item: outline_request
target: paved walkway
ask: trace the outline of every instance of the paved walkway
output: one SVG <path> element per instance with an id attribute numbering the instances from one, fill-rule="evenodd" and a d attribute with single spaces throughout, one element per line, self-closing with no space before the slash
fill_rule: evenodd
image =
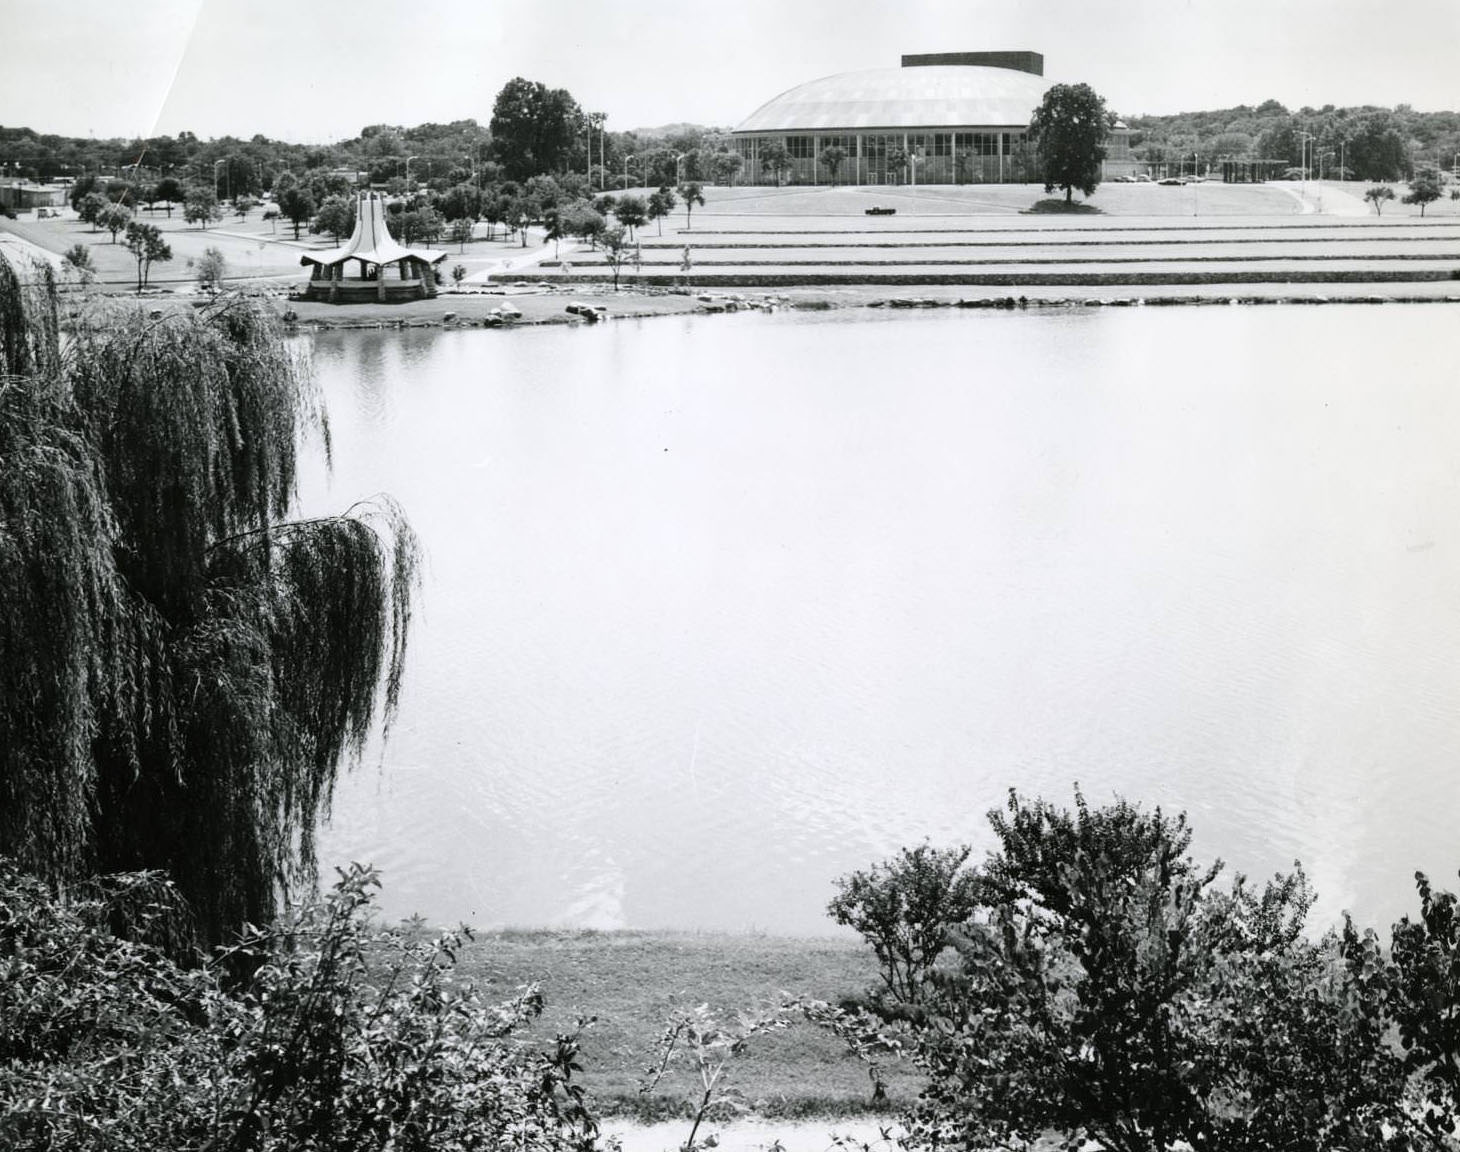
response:
<path id="1" fill-rule="evenodd" d="M 1314 182 L 1271 182 L 1273 186 L 1296 198 L 1302 206 L 1301 211 L 1305 214 L 1315 214 L 1344 217 L 1366 217 L 1374 214 L 1368 203 L 1359 196 L 1331 185 Z"/>
<path id="2" fill-rule="evenodd" d="M 62 257 L 8 230 L 0 229 L 0 258 L 5 258 L 22 278 L 28 277 L 34 264 L 50 265 L 57 275 L 64 277 L 68 271 L 68 266 Z"/>

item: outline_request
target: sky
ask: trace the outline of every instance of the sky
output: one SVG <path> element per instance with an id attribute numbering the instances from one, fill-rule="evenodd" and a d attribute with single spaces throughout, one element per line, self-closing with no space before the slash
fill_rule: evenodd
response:
<path id="1" fill-rule="evenodd" d="M 897 66 L 902 53 L 1014 49 L 1042 52 L 1050 81 L 1089 82 L 1121 116 L 1202 110 L 1277 99 L 1289 107 L 1407 103 L 1420 110 L 1460 110 L 1460 0 L 417 0 L 64 0 L 0 0 L 0 125 L 75 136 L 136 137 L 191 131 L 203 138 L 260 134 L 295 142 L 326 142 L 355 136 L 368 123 L 407 125 L 472 118 L 488 124 L 495 94 L 514 75 L 568 89 L 585 110 L 606 112 L 610 131 L 681 122 L 731 128 L 768 99 L 807 80 L 840 72 Z"/>

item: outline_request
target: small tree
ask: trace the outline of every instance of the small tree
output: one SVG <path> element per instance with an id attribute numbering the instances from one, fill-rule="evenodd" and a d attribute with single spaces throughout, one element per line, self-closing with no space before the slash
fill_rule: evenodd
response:
<path id="1" fill-rule="evenodd" d="M 776 186 L 780 187 L 782 176 L 791 166 L 791 158 L 786 144 L 780 140 L 774 140 L 767 144 L 763 144 L 760 149 L 760 160 L 763 170 L 768 171 L 775 177 Z"/>
<path id="2" fill-rule="evenodd" d="M 110 203 L 98 210 L 96 220 L 100 226 L 111 233 L 113 243 L 117 243 L 117 235 L 125 229 L 132 218 L 132 210 L 125 205 L 120 203 Z"/>
<path id="3" fill-rule="evenodd" d="M 244 220 L 255 205 L 255 201 L 250 195 L 241 193 L 233 198 L 233 211 L 240 220 Z"/>
<path id="4" fill-rule="evenodd" d="M 834 882 L 839 892 L 827 907 L 833 921 L 855 929 L 872 947 L 881 967 L 884 995 L 901 1004 L 916 1005 L 922 1001 L 926 982 L 938 957 L 949 944 L 948 934 L 968 920 L 979 904 L 979 884 L 971 869 L 964 868 L 972 850 L 969 846 L 937 850 L 926 842 L 864 872 L 855 872 Z"/>
<path id="5" fill-rule="evenodd" d="M 628 237 L 631 242 L 634 238 L 634 228 L 645 223 L 648 218 L 646 200 L 641 196 L 625 195 L 619 198 L 614 208 L 615 217 L 628 231 Z"/>
<path id="6" fill-rule="evenodd" d="M 1420 208 L 1422 218 L 1428 204 L 1440 199 L 1442 192 L 1443 178 L 1438 170 L 1432 167 L 1427 167 L 1416 173 L 1409 182 L 1409 190 L 1401 202 L 1408 204 L 1417 204 Z"/>
<path id="7" fill-rule="evenodd" d="M 703 206 L 705 202 L 701 183 L 692 181 L 680 186 L 678 190 L 680 198 L 683 202 L 686 209 L 686 229 L 690 229 L 692 210 L 695 205 Z"/>
<path id="8" fill-rule="evenodd" d="M 459 244 L 459 252 L 464 253 L 465 244 L 473 239 L 474 221 L 468 217 L 458 217 L 450 222 L 450 238 Z"/>
<path id="9" fill-rule="evenodd" d="M 676 207 L 677 201 L 674 191 L 667 186 L 660 188 L 649 197 L 647 205 L 647 216 L 649 220 L 656 221 L 658 225 L 658 235 L 662 236 L 662 220 Z"/>
<path id="10" fill-rule="evenodd" d="M 174 205 L 185 201 L 186 194 L 181 183 L 176 178 L 165 176 L 157 182 L 152 193 L 158 200 L 164 203 L 169 219 Z"/>
<path id="11" fill-rule="evenodd" d="M 419 209 L 403 212 L 387 218 L 387 229 L 402 243 L 408 245 L 421 241 L 430 242 L 440 235 L 445 223 L 437 212 L 427 206 Z"/>
<path id="12" fill-rule="evenodd" d="M 184 205 L 184 218 L 187 223 L 198 223 L 203 230 L 207 229 L 209 223 L 221 220 L 222 212 L 213 189 L 206 186 L 195 186 L 188 191 Z"/>
<path id="13" fill-rule="evenodd" d="M 218 291 L 221 287 L 226 274 L 226 260 L 221 250 L 211 245 L 204 252 L 197 262 L 195 270 L 196 281 L 203 290 L 210 293 Z"/>
<path id="14" fill-rule="evenodd" d="M 330 196 L 324 200 L 310 225 L 310 231 L 316 233 L 329 233 L 338 243 L 353 233 L 356 221 L 355 203 L 352 199 L 342 196 Z"/>
<path id="15" fill-rule="evenodd" d="M 458 288 L 468 272 L 466 268 L 463 264 L 458 263 L 452 267 L 450 274 L 454 283 Z"/>
<path id="16" fill-rule="evenodd" d="M 298 241 L 301 226 L 310 220 L 316 209 L 315 201 L 309 189 L 301 184 L 295 183 L 288 186 L 279 194 L 278 202 L 281 213 L 294 225 L 294 238 Z"/>
<path id="17" fill-rule="evenodd" d="M 164 262 L 173 259 L 170 247 L 163 238 L 160 229 L 154 224 L 131 222 L 126 226 L 126 245 L 136 259 L 138 280 L 137 287 L 139 292 L 147 285 L 151 265 L 155 262 Z"/>
<path id="18" fill-rule="evenodd" d="M 837 177 L 842 164 L 846 161 L 848 154 L 845 148 L 838 145 L 832 145 L 823 149 L 819 156 L 819 163 L 828 170 L 833 184 L 837 183 Z"/>
<path id="19" fill-rule="evenodd" d="M 894 147 L 887 153 L 887 168 L 901 180 L 908 169 L 910 164 L 910 153 L 901 147 Z"/>
<path id="20" fill-rule="evenodd" d="M 1368 188 L 1364 195 L 1364 200 L 1373 204 L 1377 215 L 1382 216 L 1382 208 L 1384 203 L 1395 199 L 1395 191 L 1387 185 L 1376 185 Z"/>
<path id="21" fill-rule="evenodd" d="M 622 225 L 614 225 L 603 229 L 599 237 L 605 261 L 612 272 L 614 291 L 618 291 L 620 274 L 623 265 L 630 256 L 626 231 Z"/>
<path id="22" fill-rule="evenodd" d="M 597 238 L 605 228 L 606 222 L 603 216 L 586 201 L 577 201 L 564 206 L 559 212 L 559 227 L 565 234 L 578 237 L 589 242 L 591 247 L 595 247 Z"/>
<path id="23" fill-rule="evenodd" d="M 791 1002 L 751 1014 L 740 1014 L 733 1024 L 723 1020 L 706 1003 L 691 1009 L 677 1009 L 670 1013 L 668 1025 L 660 1040 L 659 1053 L 639 1088 L 640 1095 L 647 1095 L 658 1086 L 675 1063 L 685 1059 L 692 1063 L 695 1076 L 691 1104 L 691 1128 L 679 1152 L 696 1152 L 715 1147 L 717 1141 L 710 1137 L 701 1143 L 696 1137 L 703 1123 L 718 1111 L 745 1112 L 740 1091 L 725 1084 L 731 1063 L 744 1054 L 751 1039 L 786 1028 L 798 1006 Z"/>
<path id="24" fill-rule="evenodd" d="M 88 192 L 78 201 L 76 209 L 80 219 L 84 222 L 92 225 L 94 231 L 100 231 L 99 215 L 102 211 L 110 206 L 110 201 L 101 192 Z"/>
<path id="25" fill-rule="evenodd" d="M 736 152 L 721 151 L 713 154 L 709 163 L 710 175 L 714 182 L 721 184 L 733 183 L 735 177 L 742 169 L 744 165 L 744 158 Z"/>
<path id="26" fill-rule="evenodd" d="M 1073 190 L 1078 189 L 1087 197 L 1094 193 L 1100 181 L 1101 163 L 1107 154 L 1104 144 L 1111 122 L 1104 100 L 1086 83 L 1072 85 L 1058 84 L 1048 89 L 1030 121 L 1027 137 L 1037 153 L 1046 193 L 1064 188 L 1067 203 L 1071 202 Z"/>

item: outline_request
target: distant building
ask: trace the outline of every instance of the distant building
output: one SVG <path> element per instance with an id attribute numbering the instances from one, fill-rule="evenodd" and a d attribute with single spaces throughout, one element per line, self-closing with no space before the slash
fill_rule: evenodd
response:
<path id="1" fill-rule="evenodd" d="M 349 241 L 340 248 L 304 254 L 300 263 L 313 269 L 306 291 L 306 298 L 336 303 L 395 302 L 436 296 L 435 265 L 448 258 L 445 251 L 406 248 L 391 237 L 386 226 L 384 200 L 378 193 L 366 192 L 358 194 L 355 228 Z M 355 275 L 349 275 L 353 261 Z"/>
<path id="2" fill-rule="evenodd" d="M 53 184 L 41 185 L 22 180 L 10 180 L 0 179 L 0 204 L 13 212 L 27 211 L 42 207 L 61 207 L 67 203 L 69 188 Z"/>
<path id="3" fill-rule="evenodd" d="M 1039 179 L 1033 154 L 1027 143 L 1027 127 L 1050 84 L 1043 77 L 1043 55 L 1028 50 L 904 55 L 901 67 L 845 73 L 810 81 L 777 96 L 749 116 L 732 133 L 733 146 L 744 161 L 743 177 L 752 183 L 774 183 L 777 177 L 762 161 L 762 150 L 772 142 L 784 143 L 791 159 L 781 181 L 790 184 L 981 183 L 1022 183 Z M 1118 123 L 1108 138 L 1105 178 L 1134 173 L 1136 164 L 1130 152 L 1128 127 Z M 847 156 L 833 174 L 819 157 L 830 146 L 839 146 Z M 901 153 L 910 159 L 901 170 L 892 162 Z"/>

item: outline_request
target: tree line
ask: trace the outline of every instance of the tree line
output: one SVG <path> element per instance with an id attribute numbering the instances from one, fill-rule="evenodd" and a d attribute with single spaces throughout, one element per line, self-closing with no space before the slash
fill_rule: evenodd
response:
<path id="1" fill-rule="evenodd" d="M 740 168 L 740 158 L 730 151 L 728 131 L 683 124 L 656 130 L 610 131 L 603 115 L 585 111 L 568 92 L 519 77 L 508 81 L 496 96 L 488 125 L 471 119 L 406 127 L 381 124 L 364 126 L 356 138 L 325 144 L 298 145 L 256 135 L 247 140 L 229 136 L 204 141 L 191 132 L 145 138 L 98 140 L 39 133 L 29 128 L 0 128 L 0 170 L 45 183 L 59 178 L 116 180 L 140 187 L 170 178 L 181 187 L 208 187 L 219 202 L 268 193 L 281 172 L 292 172 L 307 181 L 332 172 L 397 193 L 422 187 L 441 193 L 463 182 L 484 189 L 507 179 L 520 184 L 534 176 L 582 173 L 596 192 L 624 186 L 626 160 L 629 180 L 636 186 L 657 186 L 687 181 L 728 182 Z"/>
<path id="2" fill-rule="evenodd" d="M 1292 112 L 1274 99 L 1257 105 L 1162 116 L 1135 116 L 1128 119 L 1133 150 L 1142 161 L 1155 164 L 1197 160 L 1214 164 L 1222 159 L 1279 161 L 1292 168 L 1308 167 L 1316 176 L 1319 170 L 1346 179 L 1385 181 L 1407 179 L 1422 168 L 1448 169 L 1460 147 L 1460 111 L 1420 112 L 1404 104 L 1392 109 L 1373 106 L 1305 108 Z"/>

